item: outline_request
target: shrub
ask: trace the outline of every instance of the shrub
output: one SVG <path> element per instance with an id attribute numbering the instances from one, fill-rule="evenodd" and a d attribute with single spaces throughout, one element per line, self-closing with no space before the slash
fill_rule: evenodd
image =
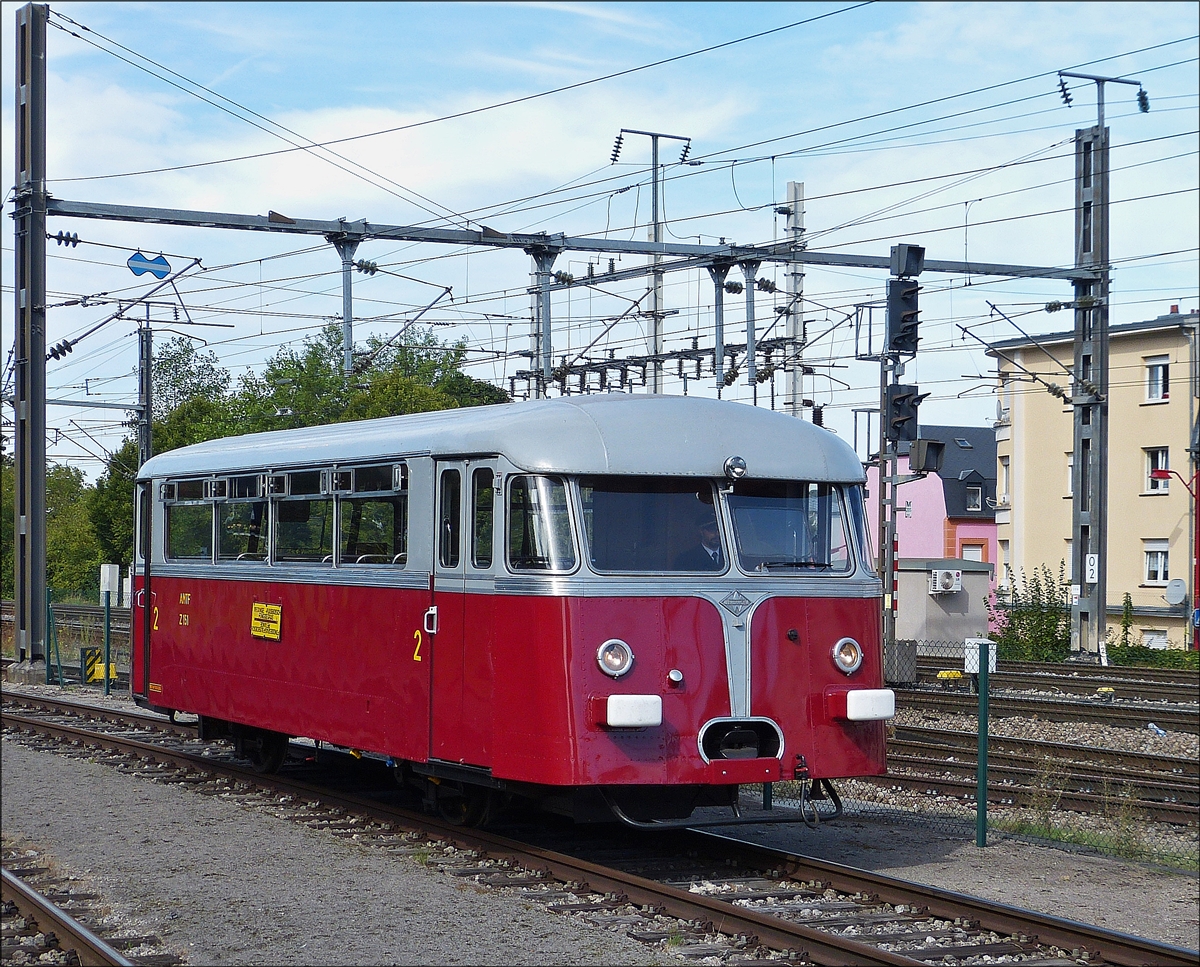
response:
<path id="1" fill-rule="evenodd" d="M 1021 571 L 1019 588 L 1016 581 L 1009 583 L 1006 603 L 988 601 L 989 614 L 996 629 L 993 636 L 997 642 L 997 656 L 999 660 L 1062 661 L 1070 652 L 1071 606 L 1070 590 L 1065 578 L 1065 562 L 1061 562 L 1057 581 L 1046 564 L 1036 569 L 1030 578 Z"/>
<path id="2" fill-rule="evenodd" d="M 1153 649 L 1143 646 L 1131 646 L 1111 645 L 1106 649 L 1110 664 L 1114 665 L 1200 669 L 1200 652 L 1180 649 Z"/>

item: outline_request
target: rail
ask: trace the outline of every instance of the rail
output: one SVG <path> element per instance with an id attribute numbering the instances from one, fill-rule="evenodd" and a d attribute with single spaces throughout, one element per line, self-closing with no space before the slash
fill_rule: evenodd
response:
<path id="1" fill-rule="evenodd" d="M 95 934 L 5 868 L 1 872 L 3 887 L 3 900 L 14 903 L 26 919 L 35 921 L 43 934 L 54 934 L 61 951 L 68 955 L 74 950 L 80 964 L 86 967 L 134 967 L 133 963 Z"/>

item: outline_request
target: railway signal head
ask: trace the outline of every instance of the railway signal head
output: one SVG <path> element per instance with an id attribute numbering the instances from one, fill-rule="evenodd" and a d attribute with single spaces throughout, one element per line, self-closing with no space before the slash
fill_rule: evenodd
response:
<path id="1" fill-rule="evenodd" d="M 920 288 L 916 282 L 908 279 L 889 279 L 887 291 L 887 334 L 888 350 L 895 354 L 916 355 L 919 338 L 918 331 L 919 322 L 918 293 Z"/>
<path id="2" fill-rule="evenodd" d="M 891 384 L 886 387 L 886 434 L 888 439 L 895 441 L 916 441 L 918 432 L 918 406 L 930 394 L 919 394 L 917 385 L 901 384 Z"/>

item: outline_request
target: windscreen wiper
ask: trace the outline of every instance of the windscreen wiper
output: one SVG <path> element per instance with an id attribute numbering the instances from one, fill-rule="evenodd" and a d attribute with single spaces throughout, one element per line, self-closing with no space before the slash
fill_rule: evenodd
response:
<path id="1" fill-rule="evenodd" d="M 827 562 L 821 562 L 797 560 L 780 560 L 776 561 L 763 561 L 755 569 L 760 571 L 776 567 L 790 567 L 799 569 L 828 570 L 833 566 Z"/>

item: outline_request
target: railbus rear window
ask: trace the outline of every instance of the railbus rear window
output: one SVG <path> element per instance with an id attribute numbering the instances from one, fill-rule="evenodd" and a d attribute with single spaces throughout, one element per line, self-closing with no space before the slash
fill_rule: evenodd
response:
<path id="1" fill-rule="evenodd" d="M 521 571 L 538 570 L 566 571 L 575 568 L 576 558 L 567 505 L 566 486 L 561 478 L 537 475 L 522 475 L 510 478 L 508 489 L 508 558 L 510 568 Z"/>
<path id="2" fill-rule="evenodd" d="M 803 481 L 784 481 L 740 480 L 727 498 L 733 522 L 736 551 L 743 570 L 775 575 L 848 573 L 852 566 L 849 536 L 854 530 L 848 526 L 838 487 Z"/>
<path id="3" fill-rule="evenodd" d="M 725 570 L 725 558 L 714 508 L 714 487 L 707 478 L 671 477 L 595 476 L 580 478 L 579 485 L 590 565 L 600 572 L 684 572 Z"/>

